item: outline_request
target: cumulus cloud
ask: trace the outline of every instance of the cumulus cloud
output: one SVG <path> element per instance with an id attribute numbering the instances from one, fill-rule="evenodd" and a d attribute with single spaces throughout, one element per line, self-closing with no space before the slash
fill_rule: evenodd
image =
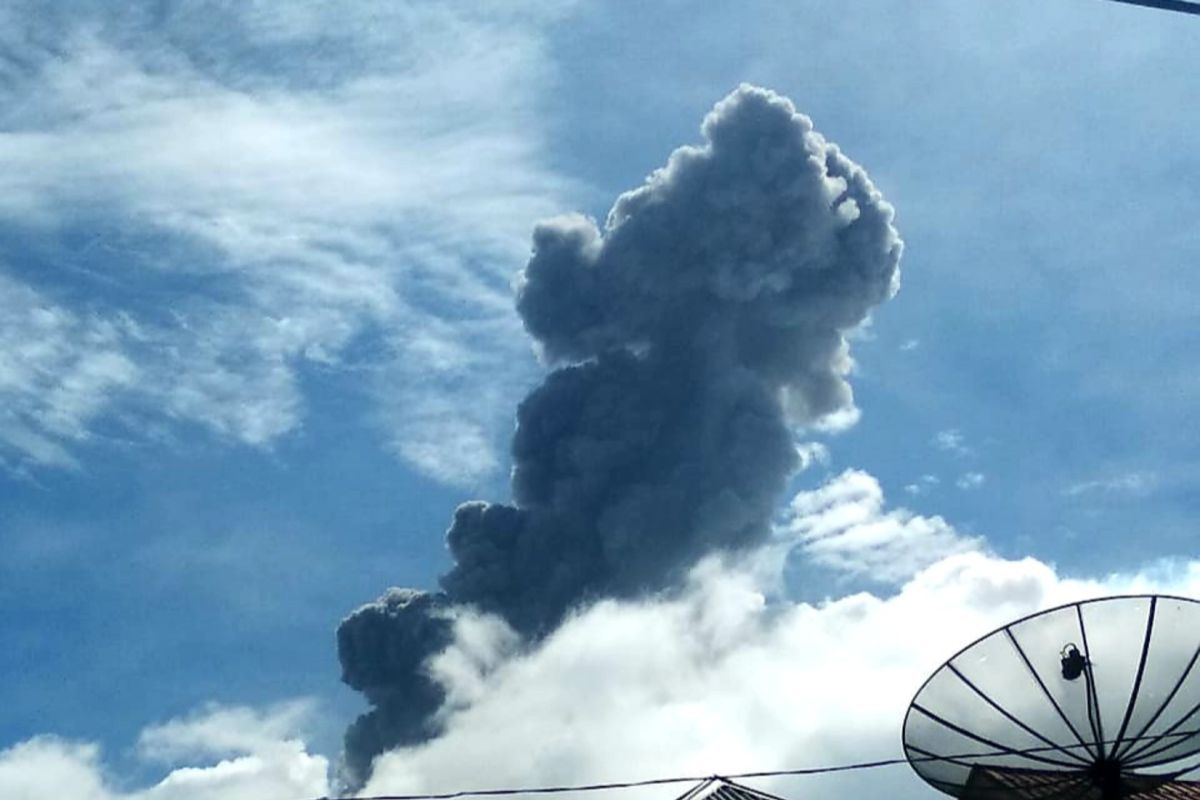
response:
<path id="1" fill-rule="evenodd" d="M 227 758 L 241 754 L 264 752 L 299 738 L 315 711 L 312 701 L 296 700 L 263 710 L 240 706 L 226 707 L 215 705 L 188 716 L 145 728 L 140 734 L 137 743 L 137 754 L 148 760 L 170 763 L 205 757 Z"/>
<path id="2" fill-rule="evenodd" d="M 155 15 L 83 1 L 52 10 L 18 2 L 6 11 L 0 105 L 1 303 L 37 311 L 6 316 L 0 344 L 51 337 L 43 352 L 22 353 L 23 371 L 0 364 L 0 390 L 10 411 L 0 423 L 0 454 L 9 461 L 63 466 L 94 431 L 122 426 L 130 433 L 194 422 L 227 439 L 263 447 L 300 426 L 305 416 L 302 370 L 353 368 L 363 375 L 395 452 L 422 470 L 442 480 L 468 482 L 498 467 L 492 439 L 523 382 L 517 320 L 510 313 L 508 267 L 523 256 L 529 221 L 549 213 L 567 185 L 543 165 L 537 100 L 549 76 L 540 46 L 548 15 L 517 7 L 486 17 L 433 4 L 401 11 L 384 2 L 335 9 L 303 2 L 267 11 L 250 3 L 213 8 L 185 1 Z M 442 358 L 450 350 L 473 353 L 469 361 Z"/>
<path id="3" fill-rule="evenodd" d="M 0 795 L 9 800 L 42 800 L 49 797 L 69 797 L 78 800 L 297 800 L 328 795 L 328 762 L 323 756 L 310 754 L 299 733 L 312 709 L 307 702 L 295 702 L 264 711 L 241 707 L 212 707 L 199 714 L 146 729 L 139 739 L 137 753 L 149 761 L 185 762 L 148 788 L 128 789 L 124 781 L 114 780 L 97 745 L 46 736 L 35 738 L 0 751 Z"/>
<path id="4" fill-rule="evenodd" d="M 848 470 L 816 490 L 799 493 L 791 500 L 776 530 L 786 548 L 794 547 L 809 561 L 847 578 L 865 578 L 878 583 L 895 583 L 905 580 L 921 569 L 954 554 L 983 549 L 983 539 L 961 535 L 940 516 L 924 517 L 902 508 L 885 511 L 883 489 L 874 477 L 860 470 Z"/>
<path id="5" fill-rule="evenodd" d="M 533 647 L 498 616 L 458 609 L 440 635 L 446 645 L 429 663 L 426 675 L 442 689 L 438 736 L 395 749 L 380 757 L 365 794 L 421 793 L 809 767 L 900 756 L 900 728 L 907 703 L 928 674 L 967 642 L 1019 616 L 1058 604 L 1114 593 L 1155 591 L 1194 596 L 1200 593 L 1200 561 L 1164 561 L 1120 574 L 1071 579 L 1035 559 L 1006 560 L 979 550 L 961 552 L 921 567 L 890 590 L 854 593 L 818 603 L 792 602 L 777 593 L 779 575 L 763 569 L 763 551 L 703 560 L 677 589 L 638 599 L 607 599 L 579 611 Z M 138 743 L 141 757 L 175 765 L 167 777 L 146 789 L 128 789 L 91 744 L 41 737 L 0 751 L 0 795 L 17 800 L 69 797 L 85 800 L 299 800 L 326 795 L 324 758 L 311 754 L 296 736 L 305 721 L 305 703 L 291 703 L 271 709 L 215 708 L 145 730 Z M 881 770 L 750 782 L 786 797 L 822 799 L 852 796 L 929 797 L 929 789 L 902 765 Z M 662 786 L 604 795 L 622 800 L 663 800 L 678 793 Z M 395 658 L 413 657 L 385 626 L 377 643 Z M 400 613 L 420 595 L 399 595 L 373 613 Z M 865 479 L 840 476 L 830 483 L 845 497 L 855 496 L 846 486 Z M 834 504 L 809 497 L 814 523 Z"/>
<path id="6" fill-rule="evenodd" d="M 916 689 L 936 666 L 974 638 L 1021 615 L 1066 602 L 1113 593 L 1152 590 L 1190 595 L 1200 592 L 1200 562 L 1177 563 L 1091 579 L 1065 578 L 1037 559 L 1005 560 L 976 550 L 949 556 L 923 568 L 891 594 L 859 593 L 816 604 L 773 601 L 755 571 L 711 560 L 698 567 L 683 590 L 667 598 L 602 602 L 573 617 L 535 649 L 513 657 L 463 657 L 455 644 L 434 662 L 434 671 L 472 702 L 445 714 L 443 735 L 429 742 L 397 750 L 380 758 L 367 793 L 406 793 L 501 785 L 531 785 L 807 767 L 898 756 L 903 712 Z M 879 771 L 754 782 L 786 796 L 820 799 L 852 796 L 927 797 L 929 789 L 901 766 Z M 660 787 L 613 796 L 662 799 L 670 790 Z M 482 664 L 477 670 L 437 671 L 447 661 Z"/>
<path id="7" fill-rule="evenodd" d="M 445 605 L 465 605 L 497 615 L 522 635 L 536 640 L 554 629 L 571 610 L 601 598 L 641 596 L 675 584 L 705 554 L 749 549 L 768 538 L 775 507 L 795 469 L 826 457 L 822 448 L 795 443 L 796 426 L 848 423 L 854 416 L 848 334 L 897 290 L 902 247 L 889 206 L 861 168 L 823 138 L 786 98 L 745 84 L 715 106 L 702 123 L 703 145 L 681 147 L 641 186 L 618 197 L 603 227 L 580 215 L 567 215 L 538 224 L 533 235 L 533 253 L 518 280 L 517 310 L 545 360 L 557 368 L 519 404 L 513 445 L 512 504 L 467 503 L 456 509 L 446 540 L 455 563 L 441 579 L 441 595 L 386 597 L 343 621 L 338 649 L 348 683 L 363 690 L 375 707 L 347 735 L 347 762 L 352 782 L 366 775 L 372 757 L 395 745 L 430 735 L 433 722 L 420 713 L 441 699 L 428 691 L 427 659 L 444 647 Z M 358 672 L 387 677 L 389 689 L 359 687 Z M 404 658 L 394 658 L 395 647 L 358 646 L 368 632 L 371 641 L 404 642 Z M 412 694 L 421 700 L 392 705 L 385 698 Z"/>

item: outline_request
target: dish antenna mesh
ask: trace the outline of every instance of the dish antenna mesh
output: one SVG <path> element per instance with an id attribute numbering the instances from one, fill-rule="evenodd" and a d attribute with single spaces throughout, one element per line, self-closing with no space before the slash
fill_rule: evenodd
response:
<path id="1" fill-rule="evenodd" d="M 915 695 L 904 720 L 903 745 L 911 766 L 929 785 L 960 798 L 982 773 L 995 776 L 1027 775 L 1026 786 L 1040 780 L 1040 797 L 1098 797 L 1113 800 L 1139 793 L 1200 766 L 1200 602 L 1179 596 L 1135 595 L 1080 601 L 1028 616 L 1004 626 L 969 645 L 936 670 Z"/>

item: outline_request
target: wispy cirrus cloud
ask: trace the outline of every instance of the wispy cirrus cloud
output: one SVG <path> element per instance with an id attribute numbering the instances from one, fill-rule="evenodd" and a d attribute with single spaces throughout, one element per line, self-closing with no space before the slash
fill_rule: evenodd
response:
<path id="1" fill-rule="evenodd" d="M 42 294 L 0 273 L 0 440 L 39 464 L 71 468 L 78 466 L 69 445 L 89 436 L 88 424 L 103 411 L 108 399 L 129 392 L 140 376 L 140 369 L 127 355 L 123 342 L 137 331 L 135 322 L 123 315 L 103 315 L 73 310 L 49 301 Z M 20 472 L 21 466 L 0 447 L 0 464 Z"/>
<path id="2" fill-rule="evenodd" d="M 71 461 L 73 443 L 88 436 L 97 420 L 136 414 L 160 424 L 191 421 L 233 441 L 265 445 L 301 425 L 306 409 L 298 374 L 306 366 L 361 369 L 399 455 L 445 480 L 466 480 L 495 466 L 490 433 L 512 403 L 477 401 L 515 391 L 507 381 L 524 348 L 509 301 L 509 276 L 524 257 L 530 223 L 554 210 L 567 185 L 543 164 L 539 98 L 552 79 L 540 42 L 547 20 L 521 9 L 493 17 L 435 6 L 402 12 L 366 3 L 335 12 L 305 3 L 282 10 L 249 4 L 206 14 L 184 2 L 157 18 L 121 18 L 86 4 L 56 24 L 27 10 L 9 18 L 25 34 L 0 41 L 5 60 L 0 117 L 0 267 L 8 301 L 81 323 L 57 326 L 58 357 L 31 354 L 26 359 L 42 379 L 11 373 L 3 387 L 22 410 L 20 422 L 0 426 L 0 446 L 11 460 L 55 465 Z M 86 407 L 53 406 L 47 396 L 71 392 L 56 359 L 95 367 L 95 334 L 103 328 L 108 369 L 92 379 Z M 481 457 L 441 456 L 434 438 L 464 442 Z M 3 334 L 29 339 L 38 327 L 18 319 Z"/>
<path id="3" fill-rule="evenodd" d="M 1134 471 L 1098 479 L 1076 482 L 1063 489 L 1063 495 L 1074 498 L 1086 495 L 1141 497 L 1154 490 L 1159 482 L 1157 475 L 1148 472 Z"/>

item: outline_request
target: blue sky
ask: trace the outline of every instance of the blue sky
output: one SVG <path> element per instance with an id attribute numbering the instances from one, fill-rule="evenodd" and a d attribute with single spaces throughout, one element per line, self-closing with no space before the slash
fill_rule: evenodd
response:
<path id="1" fill-rule="evenodd" d="M 187 737 L 146 726 L 189 719 L 203 729 L 204 708 L 245 711 L 272 736 L 303 716 L 308 752 L 336 759 L 341 730 L 362 706 L 340 682 L 333 630 L 349 611 L 391 585 L 431 588 L 448 566 L 441 536 L 460 501 L 508 499 L 506 451 L 516 403 L 543 373 L 511 304 L 538 219 L 575 210 L 602 220 L 617 195 L 640 184 L 677 146 L 701 141 L 698 126 L 711 107 L 742 81 L 773 88 L 868 172 L 895 209 L 905 247 L 901 291 L 850 337 L 859 420 L 841 432 L 809 431 L 814 464 L 793 479 L 803 497 L 793 518 L 781 503 L 781 529 L 799 530 L 784 573 L 790 603 L 847 597 L 864 588 L 880 601 L 924 585 L 918 571 L 969 550 L 1005 570 L 1031 556 L 1051 587 L 1026 602 L 1070 597 L 1065 587 L 1190 586 L 1199 482 L 1200 25 L 1191 17 L 1092 0 L 846 3 L 837 0 L 695 8 L 680 2 L 613 4 L 151 3 L 116 11 L 109 3 L 12 3 L 0 12 L 0 766 L 21 767 L 20 748 L 41 734 L 100 745 L 113 777 L 101 798 L 159 779 L 155 761 L 133 743 L 186 741 L 164 763 L 202 754 L 202 760 L 253 746 L 186 747 Z M 885 551 L 915 556 L 909 573 L 814 545 L 814 513 L 840 503 L 888 531 L 904 530 Z M 405 764 L 435 784 L 434 760 Z M 761 747 L 761 768 L 782 767 Z"/>

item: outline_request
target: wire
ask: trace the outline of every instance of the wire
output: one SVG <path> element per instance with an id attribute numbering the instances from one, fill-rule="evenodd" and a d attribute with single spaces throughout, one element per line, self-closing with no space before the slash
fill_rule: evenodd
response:
<path id="1" fill-rule="evenodd" d="M 879 768 L 903 764 L 933 761 L 959 761 L 997 756 L 1027 755 L 1041 752 L 1071 750 L 1095 744 L 1112 744 L 1145 740 L 1157 740 L 1192 737 L 1200 733 L 1199 729 L 1164 734 L 1146 735 L 1081 744 L 1042 746 L 1013 750 L 998 750 L 939 756 L 935 755 L 885 759 L 819 767 L 694 776 L 678 776 L 626 781 L 573 785 L 465 790 L 444 793 L 359 796 L 333 798 L 323 797 L 316 800 L 455 800 L 459 798 L 554 794 L 573 792 L 588 792 L 684 783 L 695 783 L 717 779 L 725 780 L 829 774 Z M 1193 770 L 1188 769 L 1171 775 L 1175 777 Z"/>
<path id="2" fill-rule="evenodd" d="M 1113 2 L 1184 13 L 1196 15 L 1200 15 L 1200 4 L 1193 2 L 1186 2 L 1183 0 L 1110 0 Z"/>

